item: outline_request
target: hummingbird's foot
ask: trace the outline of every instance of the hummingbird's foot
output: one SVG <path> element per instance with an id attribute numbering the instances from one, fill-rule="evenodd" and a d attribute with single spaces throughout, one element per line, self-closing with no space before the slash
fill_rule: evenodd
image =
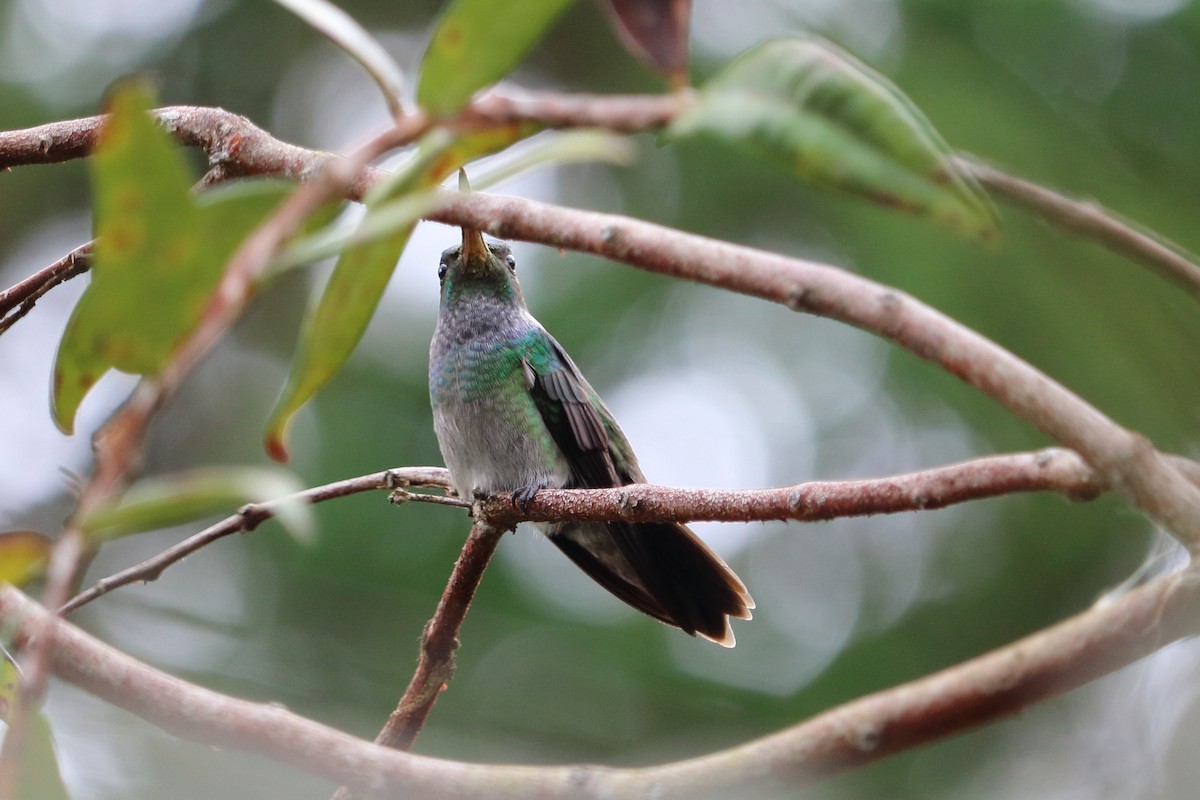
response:
<path id="1" fill-rule="evenodd" d="M 534 499 L 539 490 L 544 487 L 534 485 L 517 487 L 513 492 L 513 503 L 523 511 L 527 509 L 530 504 Z"/>

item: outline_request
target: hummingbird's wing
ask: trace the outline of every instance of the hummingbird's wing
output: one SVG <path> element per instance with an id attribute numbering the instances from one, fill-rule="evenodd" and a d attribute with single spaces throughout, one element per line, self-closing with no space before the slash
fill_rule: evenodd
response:
<path id="1" fill-rule="evenodd" d="M 754 604 L 742 583 L 723 561 L 684 525 L 673 523 L 616 523 L 560 523 L 551 528 L 550 539 L 587 574 L 625 602 L 658 619 L 727 646 L 734 644 L 727 616 L 749 618 Z M 526 362 L 531 395 L 546 426 L 569 464 L 570 474 L 566 488 L 606 488 L 644 481 L 630 446 L 612 416 L 561 346 L 543 329 L 546 344 L 553 358 L 537 359 L 538 365 Z"/>

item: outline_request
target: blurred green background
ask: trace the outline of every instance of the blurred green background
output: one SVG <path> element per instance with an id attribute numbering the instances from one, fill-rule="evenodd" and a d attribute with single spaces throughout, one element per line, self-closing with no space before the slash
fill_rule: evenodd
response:
<path id="1" fill-rule="evenodd" d="M 624 608 L 527 529 L 505 539 L 466 622 L 456 678 L 437 706 L 415 751 L 458 759 L 540 763 L 650 764 L 736 745 L 857 697 L 949 666 L 1079 611 L 1139 568 L 1155 539 L 1149 524 L 1113 497 L 1076 505 L 1055 497 L 1012 497 L 938 512 L 824 524 L 697 525 L 743 577 L 759 603 L 755 621 L 736 625 L 736 651 L 693 640 Z M 530 245 L 516 246 L 530 308 L 570 351 L 621 421 L 652 481 L 683 486 L 750 487 L 887 474 L 1049 442 L 957 381 L 863 333 L 744 298 Z M 792 29 L 821 32 L 895 79 L 954 145 L 1023 175 L 1104 203 L 1198 251 L 1196 186 L 1200 183 L 1200 10 L 1181 0 L 807 0 L 697 1 L 693 24 L 693 76 L 697 82 L 754 41 Z M 922 221 L 800 186 L 765 165 L 711 145 L 659 148 L 645 135 L 632 168 L 568 167 L 517 178 L 497 191 L 638 216 L 702 234 L 832 263 L 903 288 L 1011 349 L 1165 449 L 1196 454 L 1199 318 L 1195 302 L 1138 267 L 1004 208 L 1002 240 L 985 247 Z M 184 678 L 242 697 L 273 702 L 365 737 L 375 734 L 412 673 L 420 628 L 433 609 L 469 525 L 460 511 L 415 506 L 390 508 L 381 493 L 321 505 L 319 541 L 301 548 L 273 525 L 200 551 L 154 584 L 119 590 L 80 613 L 76 621 L 118 647 Z M 93 114 L 108 84 L 134 71 L 154 75 L 164 103 L 221 105 L 300 145 L 346 151 L 385 123 L 385 107 L 355 64 L 273 2 L 181 0 L 0 0 L 0 129 Z M 1199 777 L 1198 648 L 1187 643 L 1022 716 L 797 793 L 816 798 L 1193 798 Z M 428 408 L 425 367 L 436 308 L 436 254 L 457 236 L 445 226 L 422 223 L 352 364 L 297 421 L 292 464 L 307 485 L 395 466 L 440 463 Z M 47 708 L 75 798 L 325 797 L 333 787 L 272 762 L 180 741 L 67 685 L 54 684 Z M 88 436 L 132 384 L 112 377 L 85 403 L 77 437 L 62 438 L 47 416 L 50 361 L 82 279 L 55 290 L 0 341 L 0 527 L 56 531 L 71 508 L 72 474 L 88 471 Z M 318 269 L 275 286 L 186 386 L 155 426 L 146 469 L 152 474 L 198 464 L 263 463 L 261 424 L 284 379 L 299 317 Z M 86 166 L 79 162 L 0 175 L 0 285 L 12 284 L 89 238 Z M 624 53 L 593 2 L 579 2 L 512 78 L 521 86 L 607 92 L 661 91 L 661 83 Z M 438 3 L 342 2 L 406 66 L 415 66 Z M 155 553 L 199 527 L 136 536 L 107 546 L 88 572 L 91 581 Z"/>

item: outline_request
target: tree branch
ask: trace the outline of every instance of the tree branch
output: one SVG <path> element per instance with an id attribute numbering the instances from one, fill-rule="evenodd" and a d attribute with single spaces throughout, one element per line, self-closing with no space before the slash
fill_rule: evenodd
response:
<path id="1" fill-rule="evenodd" d="M 741 490 L 686 489 L 636 483 L 613 489 L 562 490 L 542 489 L 527 503 L 516 503 L 508 493 L 493 496 L 480 501 L 480 514 L 495 524 L 512 524 L 519 521 L 622 520 L 631 522 L 702 521 L 740 522 L 782 520 L 809 522 L 841 518 L 937 509 L 964 502 L 1022 492 L 1056 491 L 1076 500 L 1090 500 L 1105 490 L 1102 482 L 1077 454 L 1060 448 L 1048 448 L 1041 451 L 986 457 L 941 467 L 889 477 L 846 481 L 813 481 L 780 488 Z"/>
<path id="2" fill-rule="evenodd" d="M 723 797 L 735 787 L 754 784 L 792 794 L 795 789 L 1003 717 L 1107 675 L 1177 640 L 1200 632 L 1200 576 L 1192 567 L 1185 572 L 1163 576 L 1108 603 L 1100 603 L 1074 617 L 994 651 L 917 680 L 852 701 L 784 731 L 711 755 L 648 769 L 629 782 L 643 786 L 670 786 L 664 797 Z"/>
<path id="3" fill-rule="evenodd" d="M 85 272 L 92 266 L 92 243 L 87 243 L 75 249 L 59 260 L 10 288 L 0 293 L 0 333 L 4 332 L 32 309 L 38 300 L 52 288 Z"/>
<path id="4" fill-rule="evenodd" d="M 233 699 L 164 674 L 104 644 L 46 611 L 12 587 L 0 588 L 0 624 L 17 632 L 18 645 L 46 635 L 48 625 L 57 628 L 50 664 L 58 676 L 178 736 L 205 743 L 257 753 L 359 791 L 396 794 L 409 798 L 606 798 L 674 798 L 726 797 L 774 788 L 791 796 L 801 787 L 916 746 L 1007 716 L 1105 675 L 1200 630 L 1200 582 L 1195 570 L 1164 576 L 1047 629 L 965 663 L 827 711 L 803 723 L 731 749 L 676 763 L 638 769 L 614 769 L 590 766 L 548 767 L 473 765 L 418 756 L 370 744 L 298 716 L 279 707 Z"/>
<path id="5" fill-rule="evenodd" d="M 742 522 L 777 520 L 822 521 L 838 518 L 936 509 L 959 503 L 1022 492 L 1055 491 L 1073 500 L 1089 500 L 1106 490 L 1104 484 L 1076 453 L 1055 447 L 1038 451 L 985 457 L 942 467 L 883 478 L 847 481 L 813 481 L 785 487 L 751 490 L 684 489 L 650 484 L 635 484 L 613 489 L 542 489 L 529 503 L 516 504 L 507 492 L 481 500 L 476 509 L 481 518 L 497 526 L 508 526 L 523 521 L 719 521 Z M 156 581 L 165 569 L 220 538 L 253 530 L 275 514 L 280 500 L 250 506 L 141 563 L 99 580 L 59 609 L 65 615 L 117 588 L 141 581 Z M 450 489 L 449 473 L 441 467 L 404 467 L 352 478 L 308 489 L 283 500 L 317 503 L 361 492 L 414 486 Z M 1192 481 L 1200 486 L 1200 464 L 1181 457 L 1169 457 Z M 409 495 L 403 500 L 446 500 L 438 496 Z"/>
<path id="6" fill-rule="evenodd" d="M 996 195 L 1069 232 L 1083 236 L 1148 267 L 1200 299 L 1200 271 L 1195 258 L 1173 242 L 1126 221 L 1095 204 L 1084 203 L 986 165 L 977 158 L 966 154 L 955 157 L 953 166 L 974 178 Z M 533 92 L 504 93 L 492 91 L 470 103 L 455 122 L 466 128 L 534 120 L 550 128 L 598 127 L 617 132 L 632 133 L 661 130 L 694 101 L 694 93 L 685 91 L 666 95 L 598 95 Z M 184 145 L 204 148 L 215 171 L 224 179 L 241 175 L 268 175 L 302 181 L 320 174 L 329 160 L 341 157 L 284 143 L 243 117 L 216 107 L 170 106 L 155 111 L 158 120 Z M 23 165 L 57 163 L 87 156 L 94 144 L 103 116 L 56 122 L 23 130 L 0 132 L 0 171 Z M 409 142 L 429 121 L 417 110 L 399 118 L 390 138 L 391 148 Z M 368 185 L 379 177 L 373 168 L 367 168 L 347 188 L 346 199 L 360 200 Z M 0 294 L 0 319 L 9 313 L 4 296 Z"/>
<path id="7" fill-rule="evenodd" d="M 1121 427 L 1090 404 L 1010 352 L 906 293 L 835 267 L 752 249 L 617 215 L 575 210 L 518 198 L 448 192 L 428 218 L 448 224 L 476 227 L 500 238 L 525 240 L 594 254 L 650 271 L 770 300 L 795 310 L 832 318 L 890 340 L 970 384 L 1059 443 L 1079 453 L 1106 482 L 1193 550 L 1200 546 L 1200 488 L 1190 482 L 1145 438 Z"/>
<path id="8" fill-rule="evenodd" d="M 973 156 L 961 155 L 953 160 L 956 167 L 974 178 L 993 194 L 1068 232 L 1093 240 L 1110 250 L 1145 266 L 1200 300 L 1200 270 L 1195 257 L 1178 245 L 1151 231 L 1120 217 L 1097 203 L 1076 200 L 988 165 Z"/>
<path id="9" fill-rule="evenodd" d="M 418 666 L 399 702 L 375 740 L 376 744 L 398 750 L 408 750 L 418 736 L 439 696 L 451 679 L 456 667 L 455 654 L 460 643 L 458 637 L 463 622 L 485 570 L 503 534 L 510 529 L 477 520 L 473 525 L 433 616 L 423 629 Z M 334 795 L 334 800 L 348 800 L 352 795 L 349 787 L 341 787 Z"/>
<path id="10" fill-rule="evenodd" d="M 234 514 L 143 562 L 102 579 L 61 606 L 58 612 L 64 616 L 117 588 L 137 582 L 147 582 L 157 580 L 165 569 L 211 543 L 230 535 L 252 531 L 265 521 L 275 516 L 280 506 L 298 499 L 314 504 L 366 491 L 391 490 L 406 486 L 449 487 L 448 473 L 444 468 L 430 467 L 411 467 L 394 469 L 344 480 L 308 489 L 286 498 L 263 503 L 247 505 Z"/>

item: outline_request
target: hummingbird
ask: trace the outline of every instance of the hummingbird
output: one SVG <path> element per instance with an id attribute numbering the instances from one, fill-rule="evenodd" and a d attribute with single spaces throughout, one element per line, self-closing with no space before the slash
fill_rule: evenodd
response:
<path id="1" fill-rule="evenodd" d="M 516 261 L 507 242 L 486 241 L 480 231 L 463 227 L 461 244 L 444 251 L 439 262 L 440 300 L 438 319 L 430 350 L 430 391 L 434 426 L 440 449 L 458 495 L 468 498 L 512 491 L 517 502 L 529 502 L 541 488 L 606 488 L 646 482 L 631 447 L 615 419 L 564 349 L 528 311 L 516 274 Z M 742 582 L 717 554 L 682 523 L 539 522 L 540 530 L 583 571 L 620 600 L 660 621 L 729 648 L 735 644 L 728 618 L 750 619 L 755 604 Z"/>

